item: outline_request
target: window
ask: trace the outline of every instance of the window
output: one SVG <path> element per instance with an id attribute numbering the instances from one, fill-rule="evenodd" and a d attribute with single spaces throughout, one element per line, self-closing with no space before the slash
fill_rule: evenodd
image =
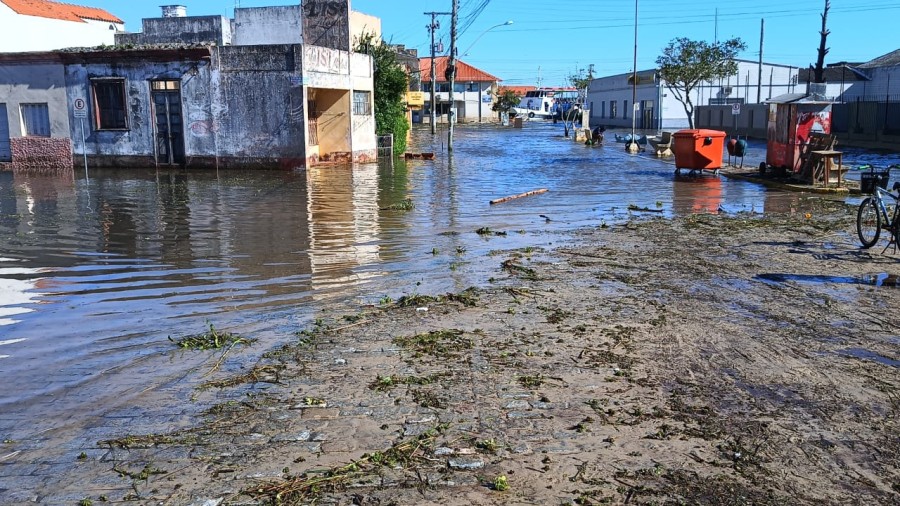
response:
<path id="1" fill-rule="evenodd" d="M 617 116 L 617 101 L 611 100 L 610 103 L 610 118 L 614 120 Z"/>
<path id="2" fill-rule="evenodd" d="M 623 102 L 623 119 L 627 119 L 628 117 L 628 102 L 629 101 L 625 100 Z"/>
<path id="3" fill-rule="evenodd" d="M 371 115 L 371 111 L 370 92 L 366 91 L 353 91 L 353 115 Z"/>
<path id="4" fill-rule="evenodd" d="M 96 129 L 101 130 L 124 130 L 128 128 L 126 111 L 125 84 L 124 79 L 105 79 L 92 81 Z"/>
<path id="5" fill-rule="evenodd" d="M 469 82 L 466 89 L 464 90 L 467 92 L 476 92 L 480 91 L 480 87 L 479 83 Z"/>
<path id="6" fill-rule="evenodd" d="M 22 130 L 25 136 L 51 137 L 48 103 L 36 103 L 34 104 L 21 104 L 20 107 L 22 119 Z"/>
<path id="7" fill-rule="evenodd" d="M 154 91 L 175 91 L 180 90 L 180 81 L 170 80 L 165 80 L 161 81 L 151 81 L 151 89 Z"/>

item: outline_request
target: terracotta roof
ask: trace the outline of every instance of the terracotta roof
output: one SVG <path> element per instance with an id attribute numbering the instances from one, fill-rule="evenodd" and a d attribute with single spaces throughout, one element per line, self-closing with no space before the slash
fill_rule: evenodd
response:
<path id="1" fill-rule="evenodd" d="M 511 91 L 520 96 L 524 96 L 527 91 L 531 91 L 536 89 L 536 86 L 500 86 L 498 91 L 501 93 L 508 91 Z"/>
<path id="2" fill-rule="evenodd" d="M 494 76 L 461 61 L 457 59 L 457 69 L 456 82 L 468 81 L 481 82 L 493 82 L 502 81 L 498 77 Z M 435 57 L 437 82 L 445 82 L 448 80 L 444 77 L 449 58 L 447 56 Z M 431 80 L 431 58 L 420 58 L 419 65 L 422 83 Z"/>
<path id="3" fill-rule="evenodd" d="M 4 4 L 17 13 L 23 15 L 78 22 L 83 22 L 88 19 L 120 24 L 125 24 L 122 20 L 102 9 L 45 0 L 0 0 Z"/>

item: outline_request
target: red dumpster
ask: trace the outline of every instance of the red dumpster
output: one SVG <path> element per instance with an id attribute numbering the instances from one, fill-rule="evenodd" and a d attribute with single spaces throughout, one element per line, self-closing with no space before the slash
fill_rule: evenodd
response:
<path id="1" fill-rule="evenodd" d="M 688 129 L 678 131 L 673 134 L 673 151 L 675 156 L 676 174 L 680 173 L 681 168 L 693 171 L 711 170 L 716 171 L 722 166 L 725 132 L 721 131 L 701 129 Z"/>

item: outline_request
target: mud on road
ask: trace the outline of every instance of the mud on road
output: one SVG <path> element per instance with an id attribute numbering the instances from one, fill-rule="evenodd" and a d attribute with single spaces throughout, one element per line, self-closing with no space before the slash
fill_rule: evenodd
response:
<path id="1" fill-rule="evenodd" d="M 234 375 L 226 365 L 195 397 L 210 407 L 195 425 L 160 434 L 130 434 L 98 444 L 99 452 L 74 464 L 60 491 L 75 496 L 156 504 L 722 504 L 900 504 L 900 353 L 899 254 L 858 248 L 854 231 L 854 210 L 841 203 L 813 200 L 806 210 L 789 214 L 698 215 L 672 220 L 637 217 L 622 225 L 581 230 L 576 244 L 555 249 L 494 252 L 498 268 L 486 288 L 445 296 L 409 297 L 353 314 L 327 315 L 288 344 Z"/>

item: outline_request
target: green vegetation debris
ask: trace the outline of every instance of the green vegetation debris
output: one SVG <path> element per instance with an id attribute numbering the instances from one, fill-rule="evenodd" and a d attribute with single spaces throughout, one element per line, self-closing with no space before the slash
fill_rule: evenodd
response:
<path id="1" fill-rule="evenodd" d="M 227 346 L 229 347 L 239 344 L 250 345 L 254 340 L 243 338 L 235 334 L 218 330 L 210 323 L 208 332 L 192 336 L 188 336 L 177 340 L 170 336 L 167 338 L 179 347 L 184 349 L 201 350 L 220 349 Z"/>

